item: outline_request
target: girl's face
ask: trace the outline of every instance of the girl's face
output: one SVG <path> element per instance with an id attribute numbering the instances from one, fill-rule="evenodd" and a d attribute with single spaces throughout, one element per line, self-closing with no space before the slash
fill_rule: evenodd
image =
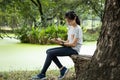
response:
<path id="1" fill-rule="evenodd" d="M 71 20 L 67 18 L 65 19 L 68 25 L 72 26 L 76 23 L 75 19 L 73 20 Z"/>

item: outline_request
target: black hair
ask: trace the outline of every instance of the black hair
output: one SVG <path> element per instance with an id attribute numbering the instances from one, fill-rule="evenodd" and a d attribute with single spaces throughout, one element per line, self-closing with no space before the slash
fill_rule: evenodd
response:
<path id="1" fill-rule="evenodd" d="M 71 20 L 74 20 L 76 17 L 76 22 L 79 26 L 80 24 L 80 19 L 79 18 L 74 11 L 70 11 L 66 13 L 65 14 L 65 18 L 67 18 Z"/>

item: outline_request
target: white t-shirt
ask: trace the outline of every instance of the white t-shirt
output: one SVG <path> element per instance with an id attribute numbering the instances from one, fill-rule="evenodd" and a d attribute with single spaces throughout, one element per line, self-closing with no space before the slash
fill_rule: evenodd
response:
<path id="1" fill-rule="evenodd" d="M 78 41 L 76 46 L 75 47 L 71 47 L 79 53 L 80 51 L 81 46 L 83 42 L 83 37 L 82 39 L 83 36 L 81 27 L 78 25 L 77 26 L 73 28 L 72 26 L 68 26 L 68 37 L 69 43 L 72 43 L 74 39 L 74 38 L 78 38 Z M 73 36 L 74 36 L 74 37 L 73 38 Z"/>

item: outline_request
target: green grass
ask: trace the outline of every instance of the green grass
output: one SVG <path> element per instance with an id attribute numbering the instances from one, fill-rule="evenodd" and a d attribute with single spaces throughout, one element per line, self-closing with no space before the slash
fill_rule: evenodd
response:
<path id="1" fill-rule="evenodd" d="M 41 69 L 42 66 L 45 58 L 46 56 L 46 50 L 50 48 L 56 47 L 59 45 L 46 45 L 30 44 L 26 44 L 20 43 L 16 40 L 11 40 L 13 41 L 9 40 L 5 39 L 6 40 L 0 40 L 0 66 L 1 64 L 0 69 L 1 69 L 0 71 L 6 71 L 21 70 L 32 70 Z M 55 67 L 51 66 L 53 67 L 49 67 L 53 69 Z M 32 65 L 33 64 L 35 65 Z"/>
<path id="2" fill-rule="evenodd" d="M 8 80 L 28 80 L 33 76 L 39 73 L 39 70 L 35 70 L 37 71 L 18 71 L 6 72 L 2 72 L 0 73 L 3 77 L 3 79 Z M 59 75 L 59 71 L 57 70 L 49 70 L 46 74 L 46 75 L 48 79 L 46 80 L 57 80 L 57 76 Z M 75 75 L 74 68 L 70 68 L 69 72 L 66 76 L 65 79 L 62 80 L 74 80 L 75 79 Z"/>
<path id="3" fill-rule="evenodd" d="M 98 42 L 97 41 L 94 41 L 90 42 L 83 42 L 83 45 L 94 45 Z"/>

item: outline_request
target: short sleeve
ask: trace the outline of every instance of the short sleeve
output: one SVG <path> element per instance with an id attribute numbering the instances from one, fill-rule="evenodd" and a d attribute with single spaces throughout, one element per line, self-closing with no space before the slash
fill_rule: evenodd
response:
<path id="1" fill-rule="evenodd" d="M 78 28 L 74 30 L 74 37 L 76 38 L 80 38 L 80 35 L 79 32 L 80 34 L 79 30 L 80 32 L 79 28 Z"/>

